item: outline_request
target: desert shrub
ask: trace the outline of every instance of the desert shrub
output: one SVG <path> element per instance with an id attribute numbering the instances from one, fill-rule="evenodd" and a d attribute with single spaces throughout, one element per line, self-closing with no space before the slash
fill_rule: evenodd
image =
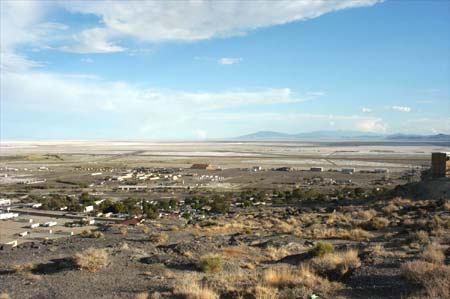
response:
<path id="1" fill-rule="evenodd" d="M 422 259 L 428 262 L 439 264 L 443 264 L 445 260 L 445 256 L 444 253 L 438 244 L 434 243 L 427 245 L 422 253 Z"/>
<path id="2" fill-rule="evenodd" d="M 306 287 L 313 290 L 317 293 L 323 294 L 325 298 L 333 298 L 330 296 L 325 296 L 332 293 L 336 290 L 343 288 L 341 284 L 335 282 L 331 282 L 325 278 L 318 275 L 308 266 L 302 265 L 299 270 L 298 276 L 300 280 L 302 286 Z"/>
<path id="3" fill-rule="evenodd" d="M 364 221 L 368 221 L 374 217 L 377 213 L 375 210 L 371 209 L 369 210 L 358 210 L 356 213 L 356 217 Z"/>
<path id="4" fill-rule="evenodd" d="M 421 244 L 425 244 L 430 242 L 429 234 L 426 231 L 421 230 L 414 232 L 410 233 L 409 238 L 407 238 L 411 241 L 415 241 L 421 243 Z"/>
<path id="5" fill-rule="evenodd" d="M 175 285 L 174 292 L 175 294 L 183 296 L 188 299 L 219 299 L 219 295 L 213 290 L 207 286 L 199 283 L 197 275 L 189 274 L 188 275 L 184 275 L 182 279 L 178 281 Z"/>
<path id="6" fill-rule="evenodd" d="M 387 228 L 390 222 L 387 218 L 379 217 L 373 217 L 368 223 L 368 227 L 369 225 L 370 229 L 377 230 Z"/>
<path id="7" fill-rule="evenodd" d="M 98 249 L 90 248 L 74 255 L 74 262 L 76 266 L 82 269 L 86 270 L 90 272 L 95 272 L 106 266 L 108 262 L 108 253 L 103 249 Z"/>
<path id="8" fill-rule="evenodd" d="M 287 256 L 291 253 L 290 252 L 286 247 L 280 247 L 268 246 L 265 251 L 266 255 L 272 260 L 278 260 Z"/>
<path id="9" fill-rule="evenodd" d="M 104 234 L 102 232 L 98 231 L 93 231 L 95 232 L 91 232 L 88 236 L 88 237 L 93 238 L 103 238 L 104 236 Z"/>
<path id="10" fill-rule="evenodd" d="M 13 265 L 12 269 L 13 271 L 14 272 L 18 274 L 22 274 L 31 272 L 34 268 L 34 265 L 31 263 L 24 263 L 26 264 L 21 264 Z"/>
<path id="11" fill-rule="evenodd" d="M 168 235 L 164 233 L 156 233 L 158 234 L 153 234 L 149 235 L 149 239 L 151 242 L 158 243 L 163 243 L 167 241 L 168 239 Z"/>
<path id="12" fill-rule="evenodd" d="M 450 211 L 450 201 L 445 201 L 447 202 L 444 202 L 442 206 L 445 211 Z"/>
<path id="13" fill-rule="evenodd" d="M 324 255 L 320 257 L 316 257 L 311 260 L 311 264 L 314 269 L 319 272 L 323 273 L 336 270 L 342 275 L 346 273 L 351 269 L 357 268 L 361 266 L 361 262 L 358 256 L 358 251 L 353 249 L 343 252 L 338 252 Z"/>
<path id="14" fill-rule="evenodd" d="M 405 263 L 401 267 L 401 272 L 405 278 L 411 281 L 416 283 L 420 283 L 425 289 L 429 297 L 434 298 L 450 298 L 450 266 L 430 263 L 422 261 L 413 261 Z"/>
<path id="15" fill-rule="evenodd" d="M 319 241 L 313 248 L 309 250 L 309 253 L 316 257 L 319 256 L 323 256 L 326 254 L 333 253 L 334 251 L 334 246 L 329 242 L 323 241 Z"/>
<path id="16" fill-rule="evenodd" d="M 390 203 L 386 206 L 383 208 L 383 212 L 387 215 L 391 215 L 393 212 L 398 211 L 399 208 L 393 203 L 392 202 Z"/>
<path id="17" fill-rule="evenodd" d="M 278 299 L 278 289 L 261 285 L 257 285 L 255 288 L 255 299 Z"/>
<path id="18" fill-rule="evenodd" d="M 179 231 L 180 229 L 180 227 L 176 225 L 173 225 L 169 227 L 169 230 L 172 231 Z"/>
<path id="19" fill-rule="evenodd" d="M 262 278 L 264 284 L 269 286 L 276 287 L 286 287 L 293 286 L 299 283 L 299 279 L 298 274 L 291 267 L 284 265 L 285 266 L 270 268 L 264 271 Z"/>
<path id="20" fill-rule="evenodd" d="M 342 234 L 342 237 L 345 239 L 356 241 L 362 241 L 367 239 L 372 236 L 370 233 L 360 228 L 356 228 L 347 231 Z"/>
<path id="21" fill-rule="evenodd" d="M 147 299 L 149 295 L 147 292 L 142 292 L 135 294 L 134 299 Z"/>
<path id="22" fill-rule="evenodd" d="M 223 266 L 223 260 L 221 256 L 217 255 L 207 255 L 201 257 L 199 263 L 199 268 L 204 272 L 219 272 L 222 270 Z"/>

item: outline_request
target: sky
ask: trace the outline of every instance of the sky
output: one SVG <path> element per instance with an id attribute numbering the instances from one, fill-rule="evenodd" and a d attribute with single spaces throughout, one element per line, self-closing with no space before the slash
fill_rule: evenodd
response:
<path id="1" fill-rule="evenodd" d="M 349 130 L 381 134 L 423 134 L 450 133 L 450 0 L 409 1 L 388 0 L 210 1 L 41 1 L 0 0 L 1 9 L 0 44 L 0 139 L 193 139 L 228 138 L 264 130 L 292 133 L 319 131 Z"/>

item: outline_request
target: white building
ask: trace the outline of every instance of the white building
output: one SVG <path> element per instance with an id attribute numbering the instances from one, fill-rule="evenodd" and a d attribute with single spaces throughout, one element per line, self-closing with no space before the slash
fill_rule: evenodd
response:
<path id="1" fill-rule="evenodd" d="M 9 199 L 1 198 L 0 201 L 0 206 L 7 206 L 11 205 L 11 200 Z"/>

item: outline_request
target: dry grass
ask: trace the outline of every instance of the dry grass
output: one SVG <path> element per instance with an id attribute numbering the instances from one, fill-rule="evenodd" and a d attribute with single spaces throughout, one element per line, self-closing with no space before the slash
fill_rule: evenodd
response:
<path id="1" fill-rule="evenodd" d="M 149 297 L 152 299 L 161 299 L 162 297 L 162 296 L 160 292 L 155 292 Z"/>
<path id="2" fill-rule="evenodd" d="M 278 299 L 278 289 L 265 286 L 261 285 L 257 285 L 255 288 L 255 299 Z"/>
<path id="3" fill-rule="evenodd" d="M 95 272 L 106 266 L 108 262 L 108 254 L 105 249 L 100 249 L 90 248 L 79 253 L 75 253 L 74 260 L 75 265 L 82 269 L 86 270 L 90 272 Z"/>
<path id="4" fill-rule="evenodd" d="M 180 227 L 176 225 L 173 225 L 168 228 L 170 231 L 179 231 L 180 229 Z"/>
<path id="5" fill-rule="evenodd" d="M 372 236 L 370 233 L 360 228 L 356 228 L 344 232 L 341 236 L 343 238 L 349 240 L 358 241 L 362 241 L 366 240 Z"/>
<path id="6" fill-rule="evenodd" d="M 444 265 L 440 265 L 426 262 L 422 261 L 412 261 L 402 265 L 401 270 L 402 274 L 408 279 L 414 282 L 419 283 L 426 289 L 427 295 L 433 298 L 450 298 L 450 266 Z"/>
<path id="7" fill-rule="evenodd" d="M 342 288 L 342 285 L 338 283 L 328 281 L 327 279 L 323 278 L 318 275 L 308 266 L 302 265 L 299 271 L 298 276 L 300 279 L 302 285 L 315 291 L 321 294 L 327 295 L 333 292 Z"/>
<path id="8" fill-rule="evenodd" d="M 427 246 L 422 253 L 422 259 L 428 262 L 433 263 L 439 264 L 443 264 L 445 260 L 445 255 L 443 251 L 437 243 L 432 243 Z"/>
<path id="9" fill-rule="evenodd" d="M 356 213 L 356 218 L 361 219 L 363 221 L 368 221 L 374 217 L 377 213 L 374 209 L 369 209 L 371 210 L 358 210 Z"/>
<path id="10" fill-rule="evenodd" d="M 312 258 L 311 263 L 312 267 L 317 271 L 323 273 L 328 271 L 337 270 L 342 275 L 346 273 L 351 269 L 357 268 L 361 266 L 361 262 L 358 256 L 358 251 L 352 249 L 347 251 L 328 254 L 321 257 Z"/>
<path id="11" fill-rule="evenodd" d="M 153 234 L 149 235 L 149 239 L 150 241 L 158 244 L 159 243 L 163 243 L 167 241 L 169 237 L 168 236 L 167 234 L 163 233 L 156 233 L 158 234 Z"/>
<path id="12" fill-rule="evenodd" d="M 271 260 L 274 261 L 279 260 L 291 254 L 291 253 L 288 249 L 284 247 L 280 247 L 268 246 L 265 251 L 265 255 Z"/>
<path id="13" fill-rule="evenodd" d="M 394 212 L 398 211 L 399 209 L 395 204 L 391 202 L 392 203 L 390 203 L 382 209 L 383 211 L 386 215 L 390 215 Z"/>
<path id="14" fill-rule="evenodd" d="M 387 218 L 381 217 L 373 217 L 368 223 L 368 224 L 370 227 L 370 228 L 375 230 L 384 229 L 388 227 L 390 223 L 390 222 Z"/>
<path id="15" fill-rule="evenodd" d="M 293 286 L 299 283 L 298 273 L 293 269 L 286 265 L 278 267 L 270 268 L 264 271 L 262 276 L 262 280 L 264 284 L 269 286 L 276 287 L 286 287 Z"/>
<path id="16" fill-rule="evenodd" d="M 444 206 L 442 206 L 445 211 L 450 211 L 450 201 L 446 201 L 443 205 Z"/>
<path id="17" fill-rule="evenodd" d="M 199 283 L 197 275 L 193 274 L 187 274 L 182 279 L 177 281 L 175 285 L 174 292 L 175 294 L 183 296 L 188 299 L 219 299 L 219 295 L 213 290 L 207 286 Z"/>
<path id="18" fill-rule="evenodd" d="M 134 299 L 148 299 L 149 295 L 148 292 L 142 292 L 135 294 Z"/>
<path id="19" fill-rule="evenodd" d="M 8 295 L 10 294 L 5 293 L 1 293 L 0 295 L 0 299 L 10 299 L 12 298 Z M 268 297 L 267 299 L 269 299 Z"/>

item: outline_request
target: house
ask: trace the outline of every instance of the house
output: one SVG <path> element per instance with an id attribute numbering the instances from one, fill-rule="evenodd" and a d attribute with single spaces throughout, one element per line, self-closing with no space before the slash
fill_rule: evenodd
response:
<path id="1" fill-rule="evenodd" d="M 310 171 L 315 172 L 323 172 L 323 167 L 312 167 L 311 166 Z"/>
<path id="2" fill-rule="evenodd" d="M 19 216 L 19 214 L 17 213 L 0 213 L 0 220 L 2 220 L 11 219 Z"/>
<path id="3" fill-rule="evenodd" d="M 94 207 L 92 205 L 84 207 L 84 212 L 90 212 L 94 210 Z"/>
<path id="4" fill-rule="evenodd" d="M 278 167 L 280 168 L 276 168 L 275 171 L 290 171 L 293 169 L 290 167 Z"/>
<path id="5" fill-rule="evenodd" d="M 209 164 L 201 163 L 194 163 L 193 165 L 192 163 L 191 169 L 206 170 L 217 170 L 218 168 L 217 166 Z"/>
<path id="6" fill-rule="evenodd" d="M 10 199 L 6 199 L 2 198 L 1 200 L 0 198 L 0 206 L 7 206 L 11 205 L 11 201 Z"/>

